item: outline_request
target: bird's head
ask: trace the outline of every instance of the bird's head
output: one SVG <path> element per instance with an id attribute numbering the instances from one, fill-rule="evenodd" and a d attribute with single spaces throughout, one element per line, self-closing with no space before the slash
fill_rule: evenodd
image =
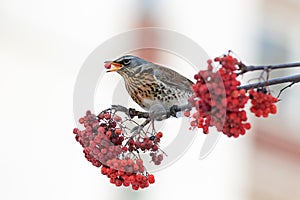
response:
<path id="1" fill-rule="evenodd" d="M 126 74 L 135 73 L 138 71 L 140 71 L 141 66 L 144 64 L 149 63 L 149 62 L 138 57 L 130 55 L 125 55 L 113 61 L 106 61 L 105 63 L 105 67 L 108 69 L 107 72 L 117 72 L 122 75 L 123 73 Z"/>

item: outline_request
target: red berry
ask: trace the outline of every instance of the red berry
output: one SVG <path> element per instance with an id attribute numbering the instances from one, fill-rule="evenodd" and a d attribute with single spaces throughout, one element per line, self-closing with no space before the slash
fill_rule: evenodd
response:
<path id="1" fill-rule="evenodd" d="M 73 131 L 74 134 L 78 134 L 79 133 L 79 129 L 78 128 L 74 128 Z"/>
<path id="2" fill-rule="evenodd" d="M 184 114 L 185 117 L 190 117 L 190 111 L 185 111 Z"/>
<path id="3" fill-rule="evenodd" d="M 107 62 L 109 63 L 105 63 L 104 66 L 106 69 L 110 69 L 111 67 L 111 62 Z"/>
<path id="4" fill-rule="evenodd" d="M 156 135 L 156 137 L 160 139 L 161 138 L 163 137 L 163 133 L 162 132 L 158 132 Z"/>
<path id="5" fill-rule="evenodd" d="M 135 184 L 136 185 L 132 185 L 132 189 L 134 190 L 138 190 L 139 189 L 139 185 Z"/>
<path id="6" fill-rule="evenodd" d="M 122 132 L 122 130 L 120 129 L 116 129 L 115 132 L 116 134 L 120 135 Z"/>
<path id="7" fill-rule="evenodd" d="M 148 176 L 148 180 L 150 184 L 153 184 L 155 181 L 154 175 L 150 174 Z"/>
<path id="8" fill-rule="evenodd" d="M 152 147 L 152 151 L 157 151 L 159 149 L 157 145 L 153 145 Z"/>
<path id="9" fill-rule="evenodd" d="M 120 179 L 116 179 L 115 184 L 117 187 L 121 186 L 122 185 L 122 181 Z"/>
<path id="10" fill-rule="evenodd" d="M 107 131 L 106 134 L 106 135 L 108 138 L 111 137 L 112 133 L 111 131 Z"/>
<path id="11" fill-rule="evenodd" d="M 84 119 L 82 118 L 80 118 L 79 121 L 80 124 L 83 124 L 84 123 Z"/>
<path id="12" fill-rule="evenodd" d="M 109 119 L 111 118 L 111 114 L 109 113 L 105 113 L 104 116 L 104 118 L 108 120 Z"/>

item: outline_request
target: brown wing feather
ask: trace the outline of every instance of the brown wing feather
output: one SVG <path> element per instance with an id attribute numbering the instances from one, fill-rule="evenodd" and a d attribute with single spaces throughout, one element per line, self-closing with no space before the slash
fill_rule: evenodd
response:
<path id="1" fill-rule="evenodd" d="M 168 85 L 171 86 L 178 88 L 182 90 L 188 91 L 192 91 L 191 85 L 192 87 L 193 82 L 187 78 L 183 76 L 177 72 L 169 68 L 164 67 L 159 65 L 155 65 L 153 72 L 154 77 L 159 80 Z"/>

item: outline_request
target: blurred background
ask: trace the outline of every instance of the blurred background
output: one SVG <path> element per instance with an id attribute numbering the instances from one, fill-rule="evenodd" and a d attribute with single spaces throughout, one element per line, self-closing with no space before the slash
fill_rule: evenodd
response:
<path id="1" fill-rule="evenodd" d="M 0 195 L 1 199 L 115 199 L 237 199 L 262 199 L 300 199 L 300 128 L 299 83 L 284 92 L 278 105 L 278 114 L 267 119 L 250 119 L 254 123 L 252 130 L 246 135 L 237 139 L 232 139 L 222 136 L 213 152 L 203 160 L 198 160 L 199 152 L 205 136 L 200 134 L 184 157 L 168 168 L 156 173 L 156 183 L 147 189 L 134 192 L 129 189 L 117 188 L 101 175 L 99 171 L 84 159 L 81 147 L 75 142 L 72 130 L 75 125 L 73 114 L 73 91 L 76 78 L 81 66 L 90 53 L 103 42 L 115 35 L 133 28 L 150 26 L 161 27 L 176 31 L 190 38 L 203 47 L 212 58 L 232 50 L 247 64 L 269 64 L 299 61 L 300 25 L 300 2 L 296 0 L 227 0 L 195 1 L 165 0 L 89 1 L 0 0 L 0 89 L 1 93 L 0 120 L 2 125 L 0 155 Z M 299 70 L 282 70 L 281 72 L 271 73 L 273 77 L 286 75 L 299 72 Z M 156 57 L 157 53 L 141 52 L 139 53 L 150 60 Z M 281 87 L 272 87 L 274 94 L 278 93 Z M 153 41 L 158 38 L 149 36 Z"/>

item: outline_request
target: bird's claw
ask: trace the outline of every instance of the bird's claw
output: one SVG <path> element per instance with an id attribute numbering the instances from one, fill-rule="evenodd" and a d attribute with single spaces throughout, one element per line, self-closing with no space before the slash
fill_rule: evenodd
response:
<path id="1" fill-rule="evenodd" d="M 176 115 L 179 110 L 179 107 L 177 105 L 173 105 L 170 109 L 170 116 L 176 117 L 178 115 Z"/>

